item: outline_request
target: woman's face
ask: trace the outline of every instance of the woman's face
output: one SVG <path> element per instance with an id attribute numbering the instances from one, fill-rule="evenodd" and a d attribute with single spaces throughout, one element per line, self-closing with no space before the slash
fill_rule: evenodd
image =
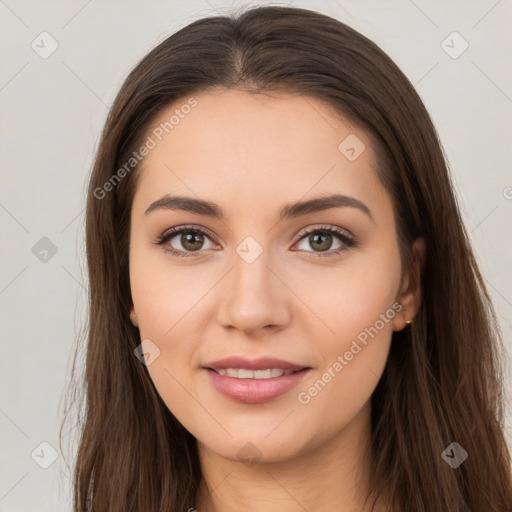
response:
<path id="1" fill-rule="evenodd" d="M 377 178 L 375 156 L 366 134 L 335 115 L 324 105 L 313 98 L 287 95 L 272 98 L 233 90 L 198 95 L 163 112 L 148 135 L 148 153 L 144 158 L 131 214 L 130 251 L 130 275 L 134 317 L 138 323 L 150 376 L 167 407 L 202 446 L 229 459 L 287 460 L 327 442 L 351 428 L 366 428 L 369 420 L 369 399 L 385 367 L 392 331 L 404 328 L 404 316 L 399 304 L 401 267 L 391 199 Z M 341 196 L 324 203 L 308 201 L 331 195 Z M 185 233 L 168 233 L 172 229 L 187 227 Z"/>

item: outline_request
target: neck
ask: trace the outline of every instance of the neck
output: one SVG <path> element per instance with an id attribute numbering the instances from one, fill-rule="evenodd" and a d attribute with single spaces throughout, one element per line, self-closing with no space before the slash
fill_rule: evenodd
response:
<path id="1" fill-rule="evenodd" d="M 368 469 L 368 459 L 364 459 L 370 440 L 370 403 L 367 403 L 354 420 L 335 436 L 304 449 L 293 458 L 270 462 L 258 462 L 252 466 L 237 460 L 226 459 L 198 441 L 198 449 L 201 465 L 202 477 L 195 507 L 199 512 L 236 512 L 243 510 L 250 512 L 266 512 L 278 508 L 282 512 L 316 511 L 335 510 L 342 512 L 365 512 L 371 510 L 370 505 L 364 503 L 369 486 Z M 373 511 L 380 512 L 386 510 L 382 504 L 378 504 Z"/>

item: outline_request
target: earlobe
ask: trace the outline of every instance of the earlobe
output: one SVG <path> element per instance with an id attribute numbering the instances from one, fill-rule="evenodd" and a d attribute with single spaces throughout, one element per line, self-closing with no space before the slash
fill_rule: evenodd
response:
<path id="1" fill-rule="evenodd" d="M 393 326 L 393 330 L 400 331 L 412 323 L 420 308 L 422 298 L 421 281 L 421 277 L 426 259 L 426 244 L 423 237 L 420 237 L 415 240 L 411 249 L 412 259 L 404 279 L 399 301 L 402 307 L 400 314 L 396 316 Z"/>
<path id="2" fill-rule="evenodd" d="M 135 312 L 134 306 L 133 305 L 130 311 L 130 319 L 133 325 L 137 327 L 139 326 L 138 319 L 138 318 Z"/>

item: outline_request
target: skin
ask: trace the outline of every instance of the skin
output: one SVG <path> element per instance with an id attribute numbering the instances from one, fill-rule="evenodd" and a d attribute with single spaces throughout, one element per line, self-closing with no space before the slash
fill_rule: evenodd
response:
<path id="1" fill-rule="evenodd" d="M 363 457 L 370 435 L 370 399 L 386 364 L 392 332 L 406 328 L 405 319 L 413 320 L 420 304 L 419 282 L 401 267 L 391 198 L 374 173 L 377 163 L 368 135 L 313 98 L 290 95 L 252 95 L 236 89 L 218 90 L 195 96 L 199 104 L 145 157 L 132 207 L 130 242 L 130 276 L 133 305 L 131 319 L 140 328 L 141 340 L 150 339 L 161 352 L 147 368 L 160 395 L 173 414 L 197 440 L 203 477 L 196 502 L 189 505 L 200 511 L 267 511 L 278 506 L 280 511 L 361 511 L 368 482 L 368 467 Z M 254 358 L 272 356 L 313 368 L 304 381 L 277 399 L 261 404 L 240 404 L 216 392 L 200 365 L 232 355 Z M 398 301 L 404 306 L 307 405 L 299 402 L 297 395 L 318 380 L 366 327 L 371 326 Z M 279 222 L 278 211 L 285 204 L 335 192 L 357 198 L 370 208 L 374 220 L 354 207 L 334 208 Z M 154 243 L 169 228 L 186 224 L 208 228 L 216 239 L 203 238 L 192 258 L 178 258 Z M 215 202 L 227 212 L 224 220 L 179 210 L 159 209 L 145 215 L 147 207 L 166 194 L 186 195 Z M 331 253 L 340 247 L 346 250 L 330 257 L 313 257 L 323 252 L 306 237 L 297 237 L 303 227 L 338 226 L 353 235 L 360 245 L 350 248 L 332 235 Z M 256 239 L 264 252 L 249 265 L 235 250 L 248 235 Z M 353 162 L 338 150 L 339 143 L 354 133 L 367 147 Z M 237 454 L 249 442 L 253 464 L 242 461 Z M 163 111 L 153 125 L 167 121 L 178 104 Z M 179 234 L 166 244 L 186 252 Z M 425 245 L 420 237 L 412 247 L 424 259 Z M 379 502 L 376 510 L 387 510 L 384 503 Z"/>

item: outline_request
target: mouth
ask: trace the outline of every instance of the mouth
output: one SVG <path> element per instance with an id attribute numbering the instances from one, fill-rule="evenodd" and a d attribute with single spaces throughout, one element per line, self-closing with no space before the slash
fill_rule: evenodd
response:
<path id="1" fill-rule="evenodd" d="M 248 359 L 243 357 L 231 356 L 220 360 L 204 363 L 203 368 L 210 369 L 222 375 L 226 375 L 239 378 L 269 378 L 292 374 L 293 372 L 300 371 L 310 366 L 292 363 L 285 360 L 272 357 L 262 357 L 255 359 Z"/>
<path id="2" fill-rule="evenodd" d="M 310 366 L 303 366 L 272 358 L 263 358 L 256 360 L 249 360 L 241 358 L 230 358 L 206 364 L 201 368 L 206 372 L 209 381 L 213 388 L 225 397 L 240 403 L 251 404 L 266 402 L 276 399 L 290 390 L 303 380 L 312 369 Z"/>
<path id="3" fill-rule="evenodd" d="M 273 368 L 257 370 L 254 370 L 242 368 L 224 368 L 217 370 L 207 367 L 204 369 L 210 370 L 220 375 L 240 379 L 257 379 L 255 380 L 277 378 L 294 374 L 311 368 L 307 367 L 297 370 L 287 370 L 279 368 Z"/>

